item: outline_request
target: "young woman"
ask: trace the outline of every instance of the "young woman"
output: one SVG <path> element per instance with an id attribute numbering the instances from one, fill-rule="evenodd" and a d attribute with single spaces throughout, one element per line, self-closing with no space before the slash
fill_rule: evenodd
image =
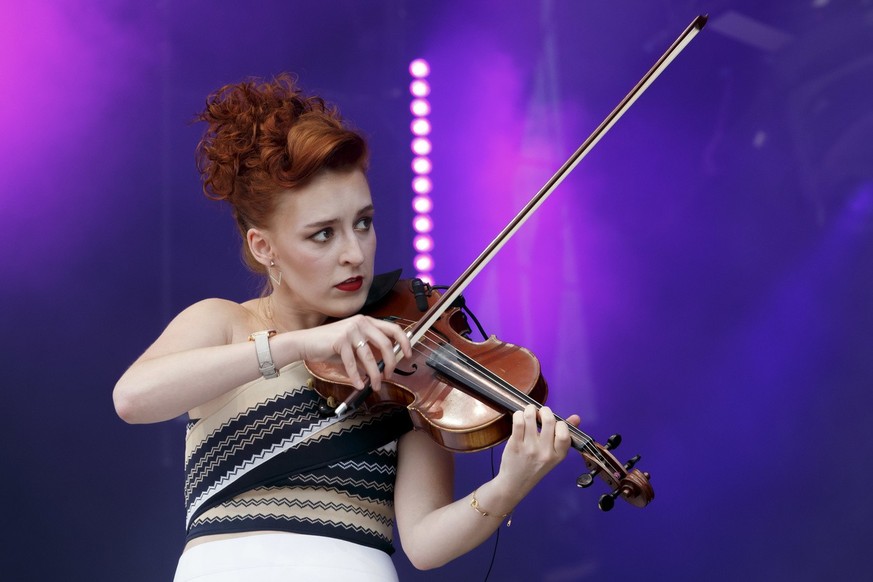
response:
<path id="1" fill-rule="evenodd" d="M 182 311 L 119 380 L 113 394 L 118 416 L 130 423 L 160 422 L 188 413 L 190 420 L 186 438 L 186 477 L 187 543 L 177 568 L 176 581 L 287 580 L 331 580 L 351 575 L 357 580 L 397 580 L 391 557 L 395 519 L 403 550 L 417 569 L 437 568 L 484 542 L 539 480 L 565 457 L 570 443 L 568 428 L 543 407 L 541 415 L 532 407 L 513 415 L 512 429 L 496 477 L 453 501 L 453 457 L 421 432 L 413 431 L 406 409 L 368 411 L 365 406 L 341 417 L 319 414 L 320 397 L 309 386 L 303 360 L 340 362 L 356 388 L 363 388 L 367 376 L 376 391 L 395 368 L 394 344 L 406 358 L 412 356 L 408 339 L 399 325 L 358 314 L 373 289 L 376 242 L 373 205 L 365 173 L 369 156 L 364 138 L 344 125 L 337 111 L 319 98 L 302 94 L 291 77 L 284 74 L 270 81 L 249 81 L 223 87 L 211 95 L 199 119 L 209 125 L 198 149 L 198 163 L 207 196 L 231 203 L 248 265 L 266 278 L 264 295 L 241 303 L 217 299 L 203 300 Z M 378 369 L 377 356 L 384 359 L 384 372 Z"/>

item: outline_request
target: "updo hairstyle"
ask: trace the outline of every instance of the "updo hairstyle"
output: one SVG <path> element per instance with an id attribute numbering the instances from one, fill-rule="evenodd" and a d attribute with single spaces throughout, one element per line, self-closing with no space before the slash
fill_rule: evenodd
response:
<path id="1" fill-rule="evenodd" d="M 265 228 L 283 192 L 306 184 L 324 169 L 341 170 L 351 168 L 366 170 L 368 155 L 367 145 L 362 135 L 346 127 L 338 111 L 318 96 L 304 96 L 293 77 L 282 73 L 269 82 L 254 79 L 222 87 L 207 98 L 206 107 L 194 120 L 207 122 L 208 126 L 196 149 L 197 168 L 201 175 L 204 193 L 211 199 L 227 201 L 231 205 L 234 217 L 243 239 L 243 253 L 246 264 L 256 273 L 265 274 L 267 269 L 254 259 L 245 240 L 249 228 Z"/>

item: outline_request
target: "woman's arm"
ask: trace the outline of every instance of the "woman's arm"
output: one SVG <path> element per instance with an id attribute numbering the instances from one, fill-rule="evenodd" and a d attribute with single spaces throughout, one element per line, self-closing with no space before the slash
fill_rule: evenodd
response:
<path id="1" fill-rule="evenodd" d="M 428 437 L 419 431 L 401 437 L 399 448 L 398 471 L 395 493 L 395 506 L 398 529 L 402 546 L 411 563 L 418 569 L 436 568 L 468 552 L 490 537 L 514 508 L 549 471 L 565 458 L 570 444 L 570 436 L 566 423 L 557 421 L 548 407 L 542 407 L 539 415 L 541 427 L 537 425 L 538 413 L 532 405 L 514 414 L 512 433 L 505 446 L 498 475 L 478 488 L 475 493 L 479 511 L 471 506 L 472 491 L 453 503 L 453 466 L 451 454 L 441 449 Z M 567 420 L 576 426 L 580 420 L 574 415 Z"/>
<path id="2" fill-rule="evenodd" d="M 232 344 L 234 322 L 244 319 L 244 308 L 233 302 L 215 299 L 209 299 L 192 305 L 174 318 L 157 340 L 141 355 L 119 379 L 113 392 L 113 398 L 118 415 L 129 423 L 150 423 L 171 419 L 232 389 L 256 378 L 259 373 L 254 348 L 248 342 Z"/>
<path id="3" fill-rule="evenodd" d="M 260 376 L 254 344 L 246 340 L 255 324 L 246 308 L 230 301 L 211 299 L 195 304 L 178 315 L 155 342 L 122 376 L 116 384 L 113 394 L 116 411 L 121 418 L 130 423 L 148 423 L 164 421 L 180 415 Z M 400 343 L 406 357 L 411 355 L 408 339 L 399 326 L 393 323 L 356 315 L 328 325 L 277 334 L 270 341 L 271 354 L 277 369 L 299 360 L 323 361 L 333 360 L 341 363 L 357 388 L 363 387 L 363 373 L 369 376 L 374 390 L 379 390 L 381 378 L 393 372 L 396 360 L 391 348 L 394 342 Z M 370 346 L 377 347 L 385 361 L 384 373 L 380 373 Z M 362 340 L 368 343 L 366 347 L 357 347 Z"/>

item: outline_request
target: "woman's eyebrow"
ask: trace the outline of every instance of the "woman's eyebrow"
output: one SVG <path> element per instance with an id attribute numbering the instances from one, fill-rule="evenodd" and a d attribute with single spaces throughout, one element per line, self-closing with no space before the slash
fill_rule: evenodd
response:
<path id="1" fill-rule="evenodd" d="M 332 218 L 313 222 L 305 225 L 304 228 L 315 228 L 329 226 L 339 221 L 339 218 Z M 374 211 L 374 204 L 368 204 L 357 211 L 356 216 L 366 213 Z"/>

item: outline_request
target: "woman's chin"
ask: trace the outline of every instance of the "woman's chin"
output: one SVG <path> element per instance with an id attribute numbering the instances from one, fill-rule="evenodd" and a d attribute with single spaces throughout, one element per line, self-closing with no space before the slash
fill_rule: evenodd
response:
<path id="1" fill-rule="evenodd" d="M 328 308 L 327 316 L 334 319 L 342 319 L 356 314 L 360 312 L 364 305 L 366 300 L 366 294 L 361 294 L 360 296 L 350 297 L 339 301 L 333 302 Z"/>

